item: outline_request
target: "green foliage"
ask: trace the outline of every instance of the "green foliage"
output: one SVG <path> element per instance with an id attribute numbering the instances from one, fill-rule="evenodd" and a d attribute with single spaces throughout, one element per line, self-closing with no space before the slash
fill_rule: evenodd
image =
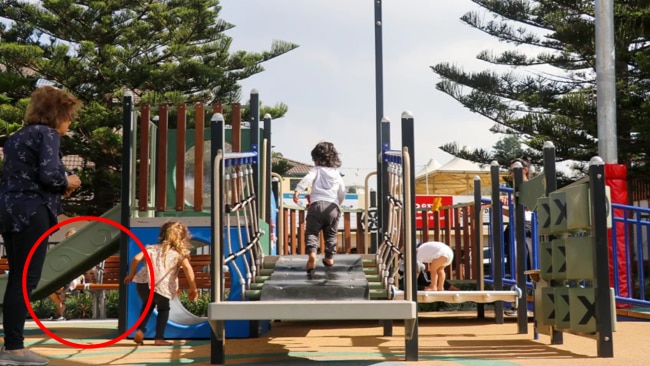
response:
<path id="1" fill-rule="evenodd" d="M 67 296 L 65 299 L 66 308 L 64 316 L 67 319 L 88 319 L 92 318 L 93 312 L 93 294 L 88 291 L 85 292 L 77 293 L 72 296 Z"/>
<path id="2" fill-rule="evenodd" d="M 86 105 L 78 120 L 73 123 L 70 136 L 62 141 L 65 155 L 78 155 L 86 160 L 81 175 L 83 189 L 75 193 L 76 200 L 67 200 L 67 211 L 82 214 L 102 214 L 119 200 L 121 162 L 121 99 L 125 91 L 134 92 L 136 104 L 142 99 L 147 102 L 192 103 L 197 102 L 230 104 L 239 101 L 241 94 L 239 81 L 263 71 L 262 63 L 295 49 L 297 45 L 281 41 L 273 41 L 270 50 L 261 52 L 231 51 L 232 39 L 225 32 L 234 26 L 219 18 L 221 8 L 218 0 L 184 0 L 148 2 L 108 0 L 99 2 L 75 1 L 53 1 L 31 2 L 8 0 L 0 8 L 0 18 L 8 22 L 0 23 L 0 62 L 4 67 L 0 77 L 0 106 L 0 132 L 4 126 L 10 132 L 19 127 L 23 110 L 16 103 L 32 91 L 35 79 L 44 78 L 77 95 Z M 279 119 L 287 110 L 282 103 L 262 110 Z"/>
<path id="3" fill-rule="evenodd" d="M 585 163 L 598 153 L 598 128 L 596 108 L 596 83 L 594 2 L 557 1 L 519 1 L 475 0 L 483 11 L 471 11 L 462 16 L 461 20 L 472 27 L 512 45 L 512 48 L 500 53 L 489 50 L 481 51 L 477 57 L 489 64 L 511 67 L 509 71 L 501 72 L 493 71 L 467 72 L 449 62 L 442 62 L 432 66 L 432 70 L 442 78 L 435 87 L 458 101 L 471 111 L 486 117 L 495 123 L 490 131 L 516 137 L 525 147 L 525 155 L 530 156 L 534 163 L 540 164 L 544 143 L 549 140 L 555 145 L 557 161 L 570 159 Z M 649 36 L 647 25 L 650 21 L 650 11 L 645 1 L 629 1 L 615 4 L 615 45 L 617 92 L 617 139 L 619 163 L 627 165 L 630 176 L 644 175 L 648 168 L 646 162 L 650 147 L 650 94 L 648 90 L 650 79 L 650 48 L 646 47 Z M 482 150 L 464 152 L 460 155 L 483 164 L 497 159 L 502 165 L 504 156 Z M 440 148 L 454 155 L 458 152 L 451 143 Z"/>
<path id="4" fill-rule="evenodd" d="M 44 299 L 31 302 L 32 308 L 36 316 L 40 319 L 46 319 L 53 315 L 55 311 L 55 306 L 53 302 L 48 298 Z M 32 318 L 31 317 L 28 313 L 28 318 Z"/>
<path id="5" fill-rule="evenodd" d="M 119 314 L 119 295 L 118 291 L 112 290 L 106 292 L 106 314 L 107 318 L 118 318 Z"/>
<path id="6" fill-rule="evenodd" d="M 207 309 L 210 302 L 210 297 L 208 292 L 202 292 L 199 297 L 194 303 L 188 300 L 186 292 L 182 292 L 179 298 L 184 307 L 193 314 L 200 317 L 207 317 Z"/>
<path id="7" fill-rule="evenodd" d="M 64 315 L 66 319 L 92 319 L 93 296 L 101 296 L 101 292 L 84 291 L 86 292 L 74 292 L 68 295 L 65 299 L 66 309 Z M 183 291 L 180 296 L 181 302 L 186 309 L 195 315 L 202 317 L 207 316 L 207 309 L 210 302 L 210 297 L 208 292 L 201 293 L 197 301 L 191 303 L 187 298 L 187 294 Z M 39 319 L 48 319 L 55 311 L 55 304 L 48 298 L 32 302 L 32 306 Z M 117 290 L 106 291 L 106 318 L 118 318 L 119 314 L 119 295 Z"/>
<path id="8" fill-rule="evenodd" d="M 272 172 L 276 173 L 282 176 L 294 166 L 293 164 L 283 158 L 283 154 L 276 151 L 272 151 Z"/>
<path id="9" fill-rule="evenodd" d="M 276 173 L 280 175 L 283 175 L 292 168 L 293 168 L 294 165 L 285 160 L 276 160 L 272 162 L 272 172 Z"/>

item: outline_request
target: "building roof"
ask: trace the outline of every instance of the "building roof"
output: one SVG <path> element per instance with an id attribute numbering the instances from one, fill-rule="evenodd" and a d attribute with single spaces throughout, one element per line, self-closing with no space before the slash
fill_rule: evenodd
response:
<path id="1" fill-rule="evenodd" d="M 302 176 L 306 175 L 313 166 L 313 165 L 306 164 L 295 160 L 290 159 L 280 156 L 272 158 L 272 163 L 276 163 L 280 161 L 284 161 L 292 166 L 288 171 L 284 173 L 284 176 Z"/>

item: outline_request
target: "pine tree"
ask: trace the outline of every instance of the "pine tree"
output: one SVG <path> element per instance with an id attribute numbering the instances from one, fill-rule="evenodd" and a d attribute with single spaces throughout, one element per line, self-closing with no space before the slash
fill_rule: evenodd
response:
<path id="1" fill-rule="evenodd" d="M 220 6 L 218 0 L 193 0 L 151 1 L 115 0 L 93 1 L 49 0 L 34 2 L 7 0 L 0 9 L 0 17 L 12 22 L 0 32 L 1 64 L 21 77 L 48 80 L 78 96 L 86 104 L 79 120 L 72 125 L 73 137 L 64 138 L 63 147 L 66 154 L 76 154 L 95 165 L 85 167 L 82 176 L 84 190 L 78 193 L 79 197 L 91 200 L 76 208 L 76 213 L 99 214 L 111 207 L 119 200 L 121 160 L 121 98 L 126 90 L 133 92 L 136 100 L 162 98 L 168 101 L 169 95 L 179 95 L 184 102 L 229 103 L 239 102 L 241 91 L 238 81 L 263 71 L 262 63 L 298 47 L 290 43 L 275 40 L 269 51 L 260 52 L 230 51 L 232 39 L 223 33 L 234 26 L 219 18 Z"/>
<path id="2" fill-rule="evenodd" d="M 471 111 L 483 115 L 496 123 L 489 131 L 515 136 L 533 150 L 530 156 L 539 163 L 544 141 L 554 142 L 558 161 L 570 159 L 586 162 L 597 153 L 596 80 L 594 2 L 567 0 L 545 1 L 511 0 L 472 0 L 489 12 L 489 17 L 480 12 L 468 12 L 460 19 L 472 27 L 513 45 L 513 49 L 497 54 L 488 50 L 478 53 L 477 58 L 493 65 L 511 66 L 511 71 L 501 72 L 490 70 L 469 73 L 446 61 L 431 67 L 442 79 L 436 87 L 461 103 Z M 615 39 L 616 55 L 618 163 L 627 165 L 630 176 L 644 175 L 649 150 L 650 102 L 648 87 L 650 79 L 650 52 L 648 46 L 650 11 L 646 1 L 638 0 L 615 3 Z M 473 155 L 473 160 L 486 163 L 494 157 L 481 150 Z M 447 144 L 446 150 L 454 155 L 453 144 Z"/>

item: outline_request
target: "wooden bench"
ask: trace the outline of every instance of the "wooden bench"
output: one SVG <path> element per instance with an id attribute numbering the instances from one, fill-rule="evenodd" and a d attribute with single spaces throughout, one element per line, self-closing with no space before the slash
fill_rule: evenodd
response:
<path id="1" fill-rule="evenodd" d="M 116 255 L 108 258 L 84 274 L 85 283 L 76 285 L 75 290 L 103 291 L 119 289 L 119 284 L 123 281 L 120 277 L 120 257 Z M 204 255 L 192 255 L 190 260 L 195 276 L 195 281 L 199 289 L 211 289 L 211 278 L 209 270 L 211 262 L 211 255 L 206 254 Z M 186 277 L 184 271 L 179 270 L 179 287 L 182 289 L 188 289 L 189 285 Z M 4 274 L 9 268 L 6 257 L 0 260 L 0 274 Z M 229 272 L 224 273 L 226 282 L 226 287 L 229 287 Z"/>
<path id="2" fill-rule="evenodd" d="M 5 258 L 1 258 L 0 261 L 0 274 L 5 274 L 9 269 L 8 260 Z"/>
<path id="3" fill-rule="evenodd" d="M 194 272 L 195 276 L 195 281 L 198 289 L 211 289 L 211 276 L 209 270 L 211 262 L 211 254 L 206 254 L 204 255 L 192 255 L 190 259 L 190 263 Z M 181 269 L 178 276 L 179 280 L 179 287 L 182 289 L 188 289 L 189 285 L 188 281 L 183 270 Z"/>
<path id="4" fill-rule="evenodd" d="M 120 260 L 119 256 L 110 256 L 104 262 L 104 266 L 101 278 L 98 270 L 92 270 L 86 273 L 86 285 L 77 285 L 77 289 L 81 290 L 85 289 L 92 290 L 109 290 L 118 289 L 121 279 L 119 278 Z M 211 278 L 209 270 L 211 262 L 211 255 L 205 254 L 203 255 L 191 255 L 190 262 L 195 275 L 195 281 L 199 289 L 211 289 Z M 183 270 L 181 269 L 178 274 L 179 280 L 179 288 L 188 290 L 189 286 L 187 279 Z M 229 278 L 228 273 L 225 273 L 227 287 L 229 283 Z"/>
<path id="5" fill-rule="evenodd" d="M 110 290 L 117 290 L 121 281 L 120 276 L 120 256 L 111 256 L 91 269 L 84 274 L 85 280 L 85 284 L 78 284 L 75 289 L 78 290 L 103 291 Z"/>

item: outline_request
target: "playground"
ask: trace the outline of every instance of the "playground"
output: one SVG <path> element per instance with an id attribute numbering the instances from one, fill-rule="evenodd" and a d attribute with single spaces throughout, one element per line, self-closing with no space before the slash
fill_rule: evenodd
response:
<path id="1" fill-rule="evenodd" d="M 344 254 L 350 246 L 350 227 L 345 223 L 334 267 L 326 268 L 319 263 L 312 275 L 305 274 L 304 208 L 289 216 L 296 209 L 273 206 L 268 160 L 270 156 L 270 118 L 258 119 L 256 109 L 247 129 L 236 114 L 227 129 L 220 106 L 177 106 L 174 116 L 165 104 L 154 109 L 160 120 L 152 124 L 149 104 L 135 108 L 129 95 L 124 98 L 124 145 L 123 200 L 101 218 L 123 224 L 132 234 L 99 221 L 88 224 L 48 251 L 42 279 L 33 297 L 42 298 L 80 274 L 111 258 L 111 281 L 83 286 L 88 291 L 116 290 L 119 294 L 118 318 L 102 320 L 34 321 L 28 324 L 27 345 L 50 358 L 52 364 L 248 364 L 333 362 L 352 365 L 449 363 L 467 365 L 481 364 L 534 365 L 553 361 L 569 364 L 633 364 L 642 361 L 640 339 L 648 327 L 643 288 L 639 298 L 623 299 L 618 285 L 610 289 L 607 267 L 607 229 L 616 218 L 608 219 L 602 165 L 595 158 L 587 178 L 557 190 L 554 183 L 554 164 L 546 165 L 543 173 L 524 184 L 522 166 L 514 166 L 515 188 L 499 187 L 499 165 L 492 165 L 487 197 L 482 192 L 480 179 L 474 180 L 474 200 L 463 204 L 439 207 L 434 213 L 434 227 L 415 230 L 413 149 L 414 117 L 406 111 L 401 120 L 402 139 L 393 150 L 388 144 L 382 155 L 383 166 L 378 180 L 386 181 L 380 219 L 381 235 L 363 232 L 364 225 L 356 225 L 357 254 Z M 128 259 L 140 250 L 138 242 L 154 244 L 161 224 L 172 219 L 186 222 L 194 239 L 193 259 L 200 289 L 211 297 L 204 316 L 189 313 L 179 301 L 173 301 L 165 336 L 174 346 L 150 347 L 156 311 L 150 320 L 144 345 L 136 346 L 131 338 L 141 315 L 136 289 L 122 283 Z M 421 292 L 416 285 L 415 241 L 441 240 L 453 248 L 456 260 L 448 270 L 448 278 L 471 289 Z M 524 224 L 514 225 L 511 253 L 517 254 L 506 263 L 512 276 L 505 275 L 502 205 L 493 205 L 504 193 L 510 197 L 510 222 L 524 223 L 524 207 L 534 207 L 532 264 L 526 264 L 525 241 Z M 454 311 L 421 312 L 417 306 L 433 303 L 474 304 L 472 312 Z M 90 348 L 70 347 L 46 336 L 37 322 L 58 337 Z M 615 310 L 615 299 L 637 305 Z M 552 144 L 545 151 L 546 161 L 554 161 Z M 116 343 L 101 348 L 91 346 L 117 339 Z M 195 121 L 195 129 L 185 128 L 188 117 Z M 643 256 L 636 267 L 643 279 Z M 275 224 L 279 243 L 270 239 Z M 506 304 L 516 309 L 515 314 L 505 314 Z M 167 129 L 167 122 L 173 118 L 177 129 Z M 260 96 L 252 92 L 253 107 Z M 617 318 L 638 320 L 617 323 Z"/>
<path id="2" fill-rule="evenodd" d="M 492 166 L 491 198 L 482 194 L 480 178 L 474 181 L 474 201 L 436 209 L 433 226 L 416 232 L 412 161 L 414 117 L 406 111 L 402 116 L 399 149 L 384 149 L 381 179 L 386 181 L 381 235 L 371 235 L 357 225 L 357 254 L 344 254 L 350 243 L 350 227 L 345 223 L 334 267 L 326 268 L 319 263 L 311 276 L 305 275 L 304 210 L 291 218 L 292 208 L 274 207 L 268 170 L 271 118 L 253 119 L 246 130 L 237 115 L 226 129 L 220 106 L 178 106 L 174 117 L 165 104 L 156 108 L 160 122 L 151 123 L 151 106 L 134 107 L 129 95 L 124 100 L 124 130 L 133 133 L 124 137 L 124 199 L 101 219 L 122 223 L 132 234 L 97 220 L 48 251 L 43 277 L 33 296 L 40 299 L 98 263 L 111 261 L 111 282 L 84 285 L 87 291 L 118 290 L 119 299 L 118 319 L 51 322 L 41 320 L 28 323 L 28 345 L 51 358 L 51 364 L 244 364 L 345 362 L 351 365 L 440 363 L 534 365 L 549 359 L 575 364 L 633 364 L 641 359 L 635 335 L 647 333 L 648 321 L 616 322 L 617 318 L 649 319 L 640 308 L 613 309 L 619 290 L 597 285 L 609 282 L 606 257 L 608 218 L 605 195 L 605 186 L 597 159 L 590 169 L 589 178 L 556 191 L 552 164 L 537 177 L 523 184 L 521 166 L 515 166 L 515 189 L 499 187 L 499 166 Z M 154 244 L 160 225 L 170 219 L 186 222 L 194 239 L 193 261 L 200 289 L 211 297 L 205 316 L 192 314 L 178 301 L 173 301 L 165 336 L 174 346 L 150 347 L 156 311 L 150 320 L 144 345 L 136 346 L 131 338 L 141 315 L 139 300 L 133 287 L 123 284 L 127 260 L 140 250 L 138 242 Z M 471 289 L 447 291 L 418 291 L 416 282 L 415 239 L 442 240 L 453 248 L 456 260 L 448 270 L 448 278 Z M 511 222 L 523 222 L 524 207 L 535 207 L 533 264 L 525 264 L 525 245 L 510 245 L 516 259 L 506 263 L 514 277 L 505 276 L 502 205 L 490 205 L 504 194 L 517 198 L 510 201 Z M 457 311 L 418 312 L 418 306 L 434 302 L 452 304 L 474 303 L 474 311 L 462 313 Z M 90 347 L 72 348 L 46 336 L 36 322 L 62 339 Z M 512 235 L 524 244 L 524 225 L 515 225 Z M 273 243 L 269 235 L 277 223 L 279 243 Z M 91 346 L 121 337 L 107 348 Z M 197 120 L 195 129 L 186 129 L 186 118 Z M 552 145 L 544 151 L 548 161 L 554 161 Z M 171 117 L 177 120 L 176 130 L 166 128 Z M 515 314 L 505 314 L 505 305 L 515 306 Z M 549 201 L 562 208 L 545 210 Z M 549 234 L 563 239 L 548 242 Z M 250 100 L 259 100 L 255 91 Z"/>

